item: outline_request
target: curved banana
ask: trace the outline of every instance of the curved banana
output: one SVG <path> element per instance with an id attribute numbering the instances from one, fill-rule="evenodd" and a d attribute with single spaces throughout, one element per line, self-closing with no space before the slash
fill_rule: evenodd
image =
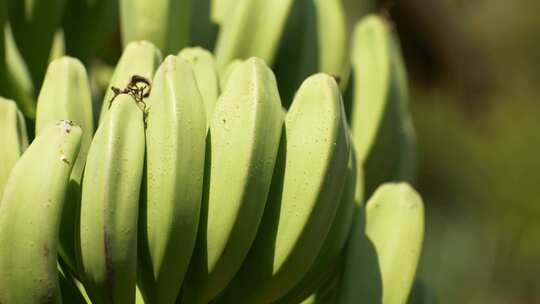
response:
<path id="1" fill-rule="evenodd" d="M 210 124 L 210 148 L 207 153 L 207 168 L 205 174 L 207 181 L 202 208 L 198 242 L 195 249 L 189 275 L 186 282 L 183 299 L 187 303 L 207 303 L 219 294 L 226 286 L 240 267 L 255 237 L 265 206 L 279 145 L 283 122 L 283 113 L 274 75 L 262 60 L 253 58 L 239 64 L 230 77 L 229 84 L 216 105 L 214 116 Z"/>
<path id="2" fill-rule="evenodd" d="M 312 294 L 317 292 L 332 276 L 336 274 L 341 263 L 342 254 L 351 229 L 355 205 L 361 205 L 363 197 L 363 179 L 361 167 L 357 166 L 354 150 L 352 148 L 349 158 L 346 183 L 340 198 L 338 210 L 318 256 L 302 280 L 290 291 L 276 303 L 298 303 L 307 298 Z"/>
<path id="3" fill-rule="evenodd" d="M 79 60 L 69 57 L 63 57 L 54 61 L 49 66 L 38 99 L 35 133 L 39 135 L 46 125 L 53 121 L 61 119 L 67 119 L 76 123 L 83 131 L 82 140 L 79 154 L 74 164 L 65 200 L 60 229 L 60 243 L 59 252 L 71 271 L 77 272 L 75 254 L 75 234 L 81 191 L 81 181 L 88 151 L 94 133 L 91 94 L 86 70 Z"/>
<path id="4" fill-rule="evenodd" d="M 3 191 L 11 171 L 13 167 L 28 145 L 26 126 L 24 118 L 18 108 L 14 101 L 0 97 L 0 141 L 3 147 L 0 150 L 0 203 L 2 197 Z"/>
<path id="5" fill-rule="evenodd" d="M 2 272 L 0 279 L 0 303 L 61 303 L 57 269 L 57 257 L 58 233 L 65 194 L 69 181 L 69 177 L 79 149 L 82 133 L 81 129 L 68 121 L 60 121 L 51 124 L 35 139 L 16 164 L 6 185 L 0 208 L 0 243 L 10 245 L 0 247 L 0 268 Z"/>
<path id="6" fill-rule="evenodd" d="M 153 88 L 147 103 L 151 108 L 148 118 L 148 126 L 146 130 L 146 190 L 144 198 L 141 203 L 138 269 L 139 286 L 147 303 L 174 303 L 180 291 L 196 241 L 203 185 L 205 151 L 207 128 L 205 107 L 192 68 L 188 62 L 176 56 L 169 55 L 157 71 L 153 83 Z"/>
<path id="7" fill-rule="evenodd" d="M 62 29 L 58 29 L 60 30 L 57 30 L 54 36 L 53 42 L 49 56 L 49 62 L 51 62 L 55 60 L 60 58 L 66 54 L 66 50 L 65 41 L 64 31 Z"/>
<path id="8" fill-rule="evenodd" d="M 350 237 L 340 289 L 338 304 L 358 303 L 362 302 L 387 304 L 406 303 L 409 294 L 412 287 L 421 251 L 424 231 L 424 213 L 422 200 L 415 190 L 405 183 L 387 183 L 378 188 L 365 206 L 365 218 L 363 208 L 359 208 L 356 213 L 352 232 Z"/>
<path id="9" fill-rule="evenodd" d="M 6 96 L 15 100 L 21 110 L 26 117 L 32 120 L 35 120 L 36 102 L 34 99 L 34 85 L 28 68 L 14 40 L 9 24 L 6 24 L 4 31 L 5 39 L 6 76 L 7 86 L 5 94 Z"/>
<path id="10" fill-rule="evenodd" d="M 120 18 L 122 35 L 122 39 L 124 46 L 133 41 L 147 40 L 155 44 L 161 51 L 164 55 L 175 54 L 181 49 L 189 44 L 190 37 L 191 11 L 192 1 L 201 1 L 199 0 L 119 0 L 120 8 Z"/>
<path id="11" fill-rule="evenodd" d="M 410 182 L 414 180 L 415 141 L 414 134 L 407 107 L 408 97 L 406 76 L 397 39 L 393 33 L 389 24 L 379 16 L 371 15 L 359 22 L 354 31 L 352 57 L 354 80 L 352 115 L 352 131 L 355 141 L 359 162 L 364 165 L 366 176 L 366 194 L 370 195 L 381 183 L 394 180 L 398 181 L 402 180 Z"/>
<path id="12" fill-rule="evenodd" d="M 161 52 L 151 43 L 146 41 L 130 42 L 125 48 L 117 64 L 114 72 L 104 96 L 101 108 L 100 119 L 100 124 L 110 106 L 110 102 L 114 95 L 114 93 L 111 89 L 113 86 L 118 88 L 123 89 L 128 85 L 130 78 L 134 75 L 142 76 L 150 80 L 153 78 L 155 71 L 161 62 L 162 61 Z"/>
<path id="13" fill-rule="evenodd" d="M 222 72 L 230 62 L 236 59 L 246 59 L 253 56 L 261 58 L 271 65 L 283 31 L 293 0 L 279 0 L 275 1 L 259 0 L 237 0 L 234 4 L 231 2 L 227 11 L 226 18 L 222 21 L 215 48 L 216 60 L 219 72 Z"/>
<path id="14" fill-rule="evenodd" d="M 297 89 L 306 78 L 315 73 L 322 72 L 336 76 L 340 79 L 339 85 L 342 90 L 346 88 L 348 72 L 348 36 L 345 15 L 342 0 L 296 0 L 293 5 L 291 11 L 276 58 L 275 67 L 280 89 L 284 100 L 291 101 Z"/>
<path id="15" fill-rule="evenodd" d="M 342 101 L 337 84 L 330 75 L 318 74 L 307 79 L 300 88 L 290 109 L 285 118 L 285 134 L 281 144 L 279 160 L 276 166 L 272 187 L 267 206 L 255 241 L 242 267 L 224 293 L 220 303 L 268 303 L 278 300 L 298 284 L 308 271 L 320 252 L 324 239 L 330 230 L 338 208 L 336 201 L 344 187 L 350 147 Z"/>
<path id="16" fill-rule="evenodd" d="M 80 242 L 78 250 L 78 267 L 87 291 L 93 303 L 133 303 L 135 299 L 136 267 L 137 261 L 137 231 L 140 189 L 143 171 L 145 144 L 143 113 L 132 97 L 126 94 L 121 94 L 115 99 L 101 124 L 97 130 L 89 150 L 84 174 L 82 191 L 79 235 Z"/>
<path id="17" fill-rule="evenodd" d="M 21 54 L 30 69 L 30 73 L 34 84 L 37 88 L 41 84 L 48 64 L 55 34 L 61 23 L 66 0 L 34 0 L 32 1 L 9 1 L 9 18 L 16 43 L 20 48 Z"/>
<path id="18" fill-rule="evenodd" d="M 231 8 L 235 8 L 234 7 L 235 0 L 211 0 L 211 4 L 210 13 L 211 19 L 214 23 L 219 24 L 223 23 L 226 18 L 231 11 Z"/>
<path id="19" fill-rule="evenodd" d="M 201 48 L 198 47 L 194 48 L 186 48 L 180 51 L 178 55 L 181 58 L 187 61 L 191 64 L 198 86 L 206 108 L 207 118 L 207 122 L 209 122 L 213 116 L 214 109 L 219 95 L 219 87 L 217 71 L 214 58 L 211 52 Z"/>
<path id="20" fill-rule="evenodd" d="M 244 61 L 237 59 L 232 61 L 226 66 L 224 70 L 219 73 L 219 78 L 221 90 L 222 92 L 225 91 L 228 81 L 233 71 Z"/>

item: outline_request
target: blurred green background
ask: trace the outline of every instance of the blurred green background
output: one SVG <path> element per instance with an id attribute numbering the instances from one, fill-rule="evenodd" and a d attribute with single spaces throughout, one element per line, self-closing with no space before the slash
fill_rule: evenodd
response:
<path id="1" fill-rule="evenodd" d="M 540 303 L 540 159 L 540 85 L 540 19 L 537 14 L 540 10 L 540 1 L 479 0 L 475 1 L 455 0 L 424 1 L 420 0 L 401 0 L 391 5 L 389 11 L 402 40 L 412 88 L 411 100 L 415 125 L 418 133 L 420 174 L 417 185 L 427 204 L 425 246 L 419 274 L 437 290 L 439 303 Z M 384 11 L 388 3 L 379 5 Z"/>

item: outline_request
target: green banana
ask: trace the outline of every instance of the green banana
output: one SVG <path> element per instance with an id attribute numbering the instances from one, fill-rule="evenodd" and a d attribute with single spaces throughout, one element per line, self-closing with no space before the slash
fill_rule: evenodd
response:
<path id="1" fill-rule="evenodd" d="M 120 17 L 123 45 L 127 46 L 130 42 L 142 40 L 148 40 L 157 46 L 164 55 L 175 54 L 181 49 L 189 44 L 191 6 L 193 0 L 119 0 L 120 4 Z"/>
<path id="2" fill-rule="evenodd" d="M 340 88 L 344 88 L 346 81 L 345 76 L 347 68 L 347 54 L 348 46 L 347 42 L 348 38 L 346 27 L 346 19 L 342 0 L 313 0 L 315 5 L 317 18 L 318 47 L 319 51 L 318 62 L 318 71 L 341 77 Z"/>
<path id="3" fill-rule="evenodd" d="M 221 91 L 225 91 L 228 81 L 232 73 L 243 61 L 238 59 L 231 61 L 224 70 L 220 73 L 219 74 L 219 79 L 220 83 Z"/>
<path id="4" fill-rule="evenodd" d="M 389 304 L 406 302 L 414 280 L 417 266 L 421 251 L 424 229 L 424 215 L 422 198 L 406 183 L 388 183 L 381 186 L 377 189 L 366 205 L 365 210 L 365 218 L 363 209 L 358 207 L 355 217 L 355 223 L 350 237 L 340 289 L 338 304 L 357 303 L 361 302 Z"/>
<path id="5" fill-rule="evenodd" d="M 54 37 L 53 42 L 49 56 L 49 62 L 51 62 L 65 55 L 66 51 L 65 42 L 64 30 L 60 29 L 58 30 L 57 30 Z"/>
<path id="6" fill-rule="evenodd" d="M 292 100 L 296 90 L 306 77 L 318 72 L 322 72 L 340 77 L 340 87 L 343 91 L 346 86 L 349 67 L 347 57 L 348 52 L 346 20 L 344 14 L 344 10 L 341 0 L 299 0 L 294 3 L 284 33 L 283 41 L 280 46 L 276 60 L 276 73 L 278 77 L 280 88 L 285 100 Z"/>
<path id="7" fill-rule="evenodd" d="M 0 150 L 0 202 L 2 197 L 3 191 L 11 171 L 13 167 L 28 145 L 28 141 L 25 122 L 22 114 L 17 107 L 14 101 L 0 97 L 0 141 L 3 146 Z"/>
<path id="8" fill-rule="evenodd" d="M 151 108 L 148 118 L 148 126 L 146 132 L 146 186 L 145 199 L 141 200 L 139 250 L 139 266 L 138 270 L 139 286 L 147 303 L 174 303 L 180 290 L 195 244 L 198 226 L 203 185 L 205 151 L 207 128 L 205 105 L 202 98 L 190 63 L 176 56 L 169 55 L 157 71 L 148 103 Z"/>
<path id="9" fill-rule="evenodd" d="M 289 11 L 294 0 L 279 0 L 275 1 L 259 0 L 239 0 L 234 3 L 231 1 L 227 10 L 226 19 L 222 22 L 219 34 L 217 39 L 215 51 L 218 71 L 222 72 L 230 62 L 236 59 L 246 59 L 252 56 L 258 57 L 264 60 L 270 65 L 272 65 L 275 53 L 278 46 Z"/>
<path id="10" fill-rule="evenodd" d="M 211 3 L 211 19 L 214 23 L 221 24 L 222 24 L 228 15 L 233 10 L 234 6 L 234 0 L 212 0 Z"/>
<path id="11" fill-rule="evenodd" d="M 39 88 L 39 86 L 42 82 L 49 60 L 55 34 L 61 23 L 66 0 L 35 0 L 31 1 L 8 1 L 9 5 L 9 17 L 14 36 L 16 43 L 20 48 L 21 54 L 30 69 L 31 77 L 35 86 Z"/>
<path id="12" fill-rule="evenodd" d="M 198 241 L 194 253 L 189 275 L 185 285 L 183 298 L 185 303 L 207 303 L 219 294 L 226 286 L 240 267 L 255 237 L 265 206 L 279 145 L 283 122 L 283 113 L 275 78 L 272 72 L 261 59 L 252 58 L 240 64 L 231 74 L 228 85 L 216 105 L 214 116 L 210 124 L 209 135 L 210 148 L 207 152 L 206 191 L 204 195 Z"/>
<path id="13" fill-rule="evenodd" d="M 341 196 L 338 209 L 331 228 L 316 259 L 303 279 L 290 291 L 275 303 L 299 303 L 317 291 L 337 272 L 340 265 L 342 255 L 351 227 L 355 205 L 361 205 L 363 198 L 363 180 L 361 167 L 357 166 L 354 150 L 350 153 L 345 187 Z"/>
<path id="14" fill-rule="evenodd" d="M 350 147 L 342 101 L 337 84 L 330 75 L 318 74 L 308 78 L 301 86 L 285 119 L 285 134 L 282 140 L 280 153 L 274 174 L 272 188 L 264 215 L 255 241 L 242 267 L 224 293 L 220 303 L 269 303 L 277 300 L 297 285 L 309 270 L 319 253 L 324 239 L 330 230 L 338 208 L 336 201 L 344 187 Z"/>
<path id="15" fill-rule="evenodd" d="M 354 86 L 352 112 L 352 130 L 356 145 L 359 162 L 363 164 L 366 172 L 366 193 L 371 194 L 381 183 L 392 180 L 413 182 L 414 178 L 415 143 L 414 134 L 407 107 L 407 82 L 398 43 L 386 21 L 378 16 L 373 15 L 367 17 L 358 23 L 354 31 L 352 58 L 354 77 Z"/>
<path id="16" fill-rule="evenodd" d="M 117 26 L 118 14 L 118 0 L 69 0 L 66 4 L 64 15 L 63 24 L 66 40 L 66 49 L 67 53 L 79 59 L 85 63 L 89 63 L 111 38 Z"/>
<path id="17" fill-rule="evenodd" d="M 156 70 L 162 60 L 162 57 L 160 52 L 153 44 L 146 41 L 130 42 L 125 48 L 122 55 L 117 64 L 114 72 L 104 96 L 101 108 L 100 121 L 101 122 L 109 108 L 111 99 L 114 97 L 114 93 L 111 89 L 113 86 L 118 88 L 123 89 L 127 86 L 132 76 L 137 75 L 144 77 L 150 80 L 153 78 L 155 70 Z"/>
<path id="18" fill-rule="evenodd" d="M 62 119 L 67 119 L 73 121 L 82 128 L 83 133 L 80 151 L 73 167 L 65 200 L 60 229 L 60 242 L 59 253 L 72 271 L 77 272 L 75 254 L 75 239 L 76 220 L 80 203 L 81 181 L 88 151 L 92 138 L 94 130 L 93 124 L 92 101 L 86 69 L 79 60 L 69 57 L 63 57 L 50 62 L 38 99 L 35 134 L 39 134 L 50 122 Z"/>
<path id="19" fill-rule="evenodd" d="M 196 47 L 198 48 L 187 48 L 182 50 L 178 55 L 181 58 L 187 61 L 191 64 L 201 94 L 206 108 L 207 118 L 207 122 L 209 122 L 213 116 L 214 109 L 219 95 L 219 88 L 218 77 L 214 57 L 209 51 Z"/>
<path id="20" fill-rule="evenodd" d="M 143 113 L 129 94 L 121 94 L 115 99 L 93 138 L 88 154 L 83 180 L 80 220 L 78 252 L 78 267 L 92 303 L 133 303 L 135 299 L 136 267 L 137 263 L 137 231 L 139 204 L 139 192 L 142 180 L 145 145 Z"/>
<path id="21" fill-rule="evenodd" d="M 10 26 L 6 24 L 4 33 L 5 37 L 6 74 L 7 82 L 6 96 L 16 101 L 19 107 L 25 116 L 31 120 L 35 120 L 36 103 L 33 97 L 34 93 L 34 85 L 28 68 L 18 49 L 13 37 Z"/>
<path id="22" fill-rule="evenodd" d="M 61 303 L 57 269 L 57 255 L 58 233 L 65 192 L 69 183 L 69 177 L 79 149 L 82 135 L 81 129 L 69 121 L 58 121 L 47 126 L 43 131 L 32 143 L 16 164 L 6 185 L 0 207 L 0 243 L 4 244 L 0 250 L 0 268 L 2 272 L 0 279 L 0 303 Z"/>

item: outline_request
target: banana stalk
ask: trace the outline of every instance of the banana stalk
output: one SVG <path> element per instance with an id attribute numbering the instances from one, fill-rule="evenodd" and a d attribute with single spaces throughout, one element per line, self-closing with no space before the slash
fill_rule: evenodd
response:
<path id="1" fill-rule="evenodd" d="M 382 18 L 372 15 L 359 22 L 354 32 L 352 58 L 354 78 L 354 92 L 352 110 L 352 131 L 355 141 L 359 162 L 363 164 L 366 174 L 366 194 L 370 195 L 381 183 L 389 181 L 404 181 L 413 182 L 415 174 L 415 139 L 407 103 L 408 103 L 407 81 L 397 39 L 392 32 L 389 24 Z"/>
<path id="2" fill-rule="evenodd" d="M 143 112 L 136 104 L 131 95 L 121 94 L 114 101 L 97 130 L 89 150 L 83 180 L 80 220 L 78 255 L 78 267 L 89 296 L 93 303 L 133 303 L 135 299 L 136 267 L 137 263 L 137 231 L 139 204 L 139 192 L 142 180 L 145 146 Z"/>
<path id="3" fill-rule="evenodd" d="M 28 141 L 25 122 L 22 114 L 17 107 L 14 101 L 6 99 L 0 97 L 0 141 L 4 147 L 0 151 L 0 202 L 2 197 L 3 191 L 12 169 L 16 162 L 26 149 L 28 145 Z"/>
<path id="4" fill-rule="evenodd" d="M 169 55 L 165 60 L 156 73 L 148 103 L 151 108 L 148 118 L 148 126 L 146 132 L 146 192 L 141 202 L 139 232 L 139 287 L 147 303 L 174 303 L 182 285 L 196 241 L 203 185 L 205 151 L 207 128 L 205 105 L 201 96 L 193 70 L 188 62 L 176 56 Z"/>
<path id="5" fill-rule="evenodd" d="M 219 303 L 268 303 L 276 301 L 296 286 L 307 273 L 319 254 L 324 240 L 329 232 L 338 209 L 336 201 L 344 187 L 350 148 L 344 111 L 338 86 L 332 77 L 324 74 L 317 74 L 307 79 L 300 88 L 292 105 L 285 119 L 285 132 L 281 142 L 280 153 L 274 174 L 272 188 L 264 215 L 255 241 L 242 267 L 224 293 Z"/>
<path id="6" fill-rule="evenodd" d="M 181 49 L 189 44 L 191 5 L 192 0 L 119 0 L 120 4 L 120 18 L 123 43 L 126 47 L 130 42 L 144 40 L 148 40 L 157 46 L 164 55 L 175 54 Z"/>
<path id="7" fill-rule="evenodd" d="M 220 92 L 219 87 L 217 71 L 213 55 L 208 51 L 201 48 L 185 48 L 177 55 L 181 58 L 189 62 L 192 68 L 202 97 L 206 108 L 207 120 L 208 123 L 212 119 L 215 106 Z"/>
<path id="8" fill-rule="evenodd" d="M 115 94 L 111 89 L 113 87 L 124 89 L 128 84 L 132 76 L 135 75 L 141 76 L 149 80 L 153 78 L 155 70 L 156 70 L 162 60 L 161 53 L 153 44 L 146 41 L 130 42 L 125 48 L 122 55 L 117 64 L 115 70 L 105 93 L 101 108 L 100 121 L 101 122 L 110 106 L 110 102 Z"/>
<path id="9" fill-rule="evenodd" d="M 275 77 L 271 71 L 262 60 L 253 58 L 239 64 L 230 77 L 228 86 L 217 103 L 209 131 L 209 148 L 207 152 L 206 191 L 204 195 L 198 241 L 194 253 L 189 276 L 186 282 L 183 299 L 187 303 L 207 303 L 219 294 L 227 285 L 240 267 L 255 237 L 265 206 L 278 149 L 283 122 L 283 114 Z"/>
<path id="10" fill-rule="evenodd" d="M 48 125 L 21 157 L 13 169 L 5 188 L 0 208 L 0 242 L 5 245 L 0 248 L 0 268 L 2 272 L 0 279 L 0 303 L 61 303 L 57 269 L 57 252 L 59 228 L 65 193 L 69 182 L 69 177 L 79 149 L 82 135 L 81 129 L 69 121 L 60 121 Z"/>
<path id="11" fill-rule="evenodd" d="M 39 134 L 49 123 L 61 119 L 67 119 L 76 123 L 83 131 L 82 140 L 79 154 L 73 166 L 62 215 L 60 230 L 60 243 L 59 252 L 71 271 L 77 273 L 75 254 L 76 221 L 80 205 L 81 181 L 88 151 L 94 133 L 91 94 L 86 70 L 79 60 L 69 57 L 63 57 L 54 61 L 49 66 L 38 99 L 35 134 Z"/>
<path id="12" fill-rule="evenodd" d="M 424 214 L 422 198 L 406 183 L 393 184 L 389 183 L 379 187 L 367 203 L 365 209 L 359 207 L 356 213 L 352 232 L 350 237 L 340 289 L 338 304 L 358 303 L 363 302 L 389 304 L 406 302 L 413 284 L 422 246 L 424 230 Z"/>

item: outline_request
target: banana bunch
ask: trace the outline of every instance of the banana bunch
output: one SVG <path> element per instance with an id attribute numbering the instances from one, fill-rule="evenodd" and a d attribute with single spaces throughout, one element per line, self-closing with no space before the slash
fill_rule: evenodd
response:
<path id="1" fill-rule="evenodd" d="M 415 140 L 407 107 L 407 81 L 397 38 L 386 19 L 372 15 L 359 22 L 354 32 L 349 62 L 347 53 L 345 12 L 339 0 L 215 1 L 206 6 L 209 15 L 221 28 L 214 53 L 199 47 L 188 47 L 192 21 L 185 17 L 187 10 L 203 6 L 190 0 L 118 1 L 124 48 L 101 97 L 92 90 L 92 71 L 84 65 L 91 57 L 83 44 L 104 39 L 81 28 L 81 45 L 69 42 L 75 32 L 40 29 L 54 34 L 47 52 L 49 64 L 39 84 L 25 66 L 27 53 L 19 52 L 8 23 L 6 29 L 5 58 L 16 58 L 1 65 L 20 92 L 0 101 L 0 140 L 6 148 L 0 149 L 0 241 L 3 245 L 0 249 L 0 303 L 224 303 L 372 303 L 397 304 L 409 301 L 428 304 L 427 285 L 416 278 L 424 231 L 423 200 L 407 182 L 414 181 Z M 65 5 L 72 13 L 62 24 L 72 24 L 75 18 L 92 19 L 76 7 L 87 7 L 106 23 L 115 12 L 107 2 L 78 0 Z M 31 26 L 41 20 L 36 12 L 18 26 Z M 300 48 L 285 44 L 309 32 Z M 80 52 L 82 60 L 63 55 L 65 49 Z M 299 22 L 302 12 L 309 11 L 309 24 Z M 344 90 L 352 90 L 352 101 L 343 97 Z"/>

